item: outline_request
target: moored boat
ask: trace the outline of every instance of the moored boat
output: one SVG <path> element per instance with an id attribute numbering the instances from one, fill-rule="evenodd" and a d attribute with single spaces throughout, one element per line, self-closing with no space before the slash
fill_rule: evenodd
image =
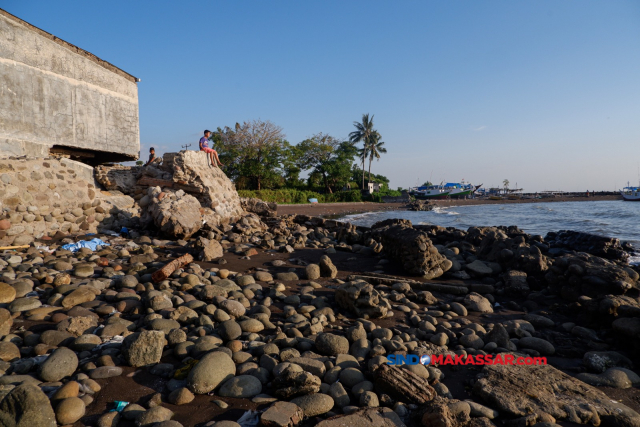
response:
<path id="1" fill-rule="evenodd" d="M 448 183 L 444 185 L 445 188 L 450 190 L 449 197 L 454 198 L 462 198 L 473 194 L 482 184 L 478 186 L 475 186 L 462 180 L 462 183 Z"/>
<path id="2" fill-rule="evenodd" d="M 631 187 L 630 186 L 623 188 L 620 192 L 623 199 L 623 200 L 628 201 L 640 201 L 640 187 Z"/>
<path id="3" fill-rule="evenodd" d="M 439 199 L 446 198 L 449 194 L 451 192 L 442 185 L 426 185 L 428 186 L 415 187 L 410 189 L 410 194 L 418 199 Z"/>

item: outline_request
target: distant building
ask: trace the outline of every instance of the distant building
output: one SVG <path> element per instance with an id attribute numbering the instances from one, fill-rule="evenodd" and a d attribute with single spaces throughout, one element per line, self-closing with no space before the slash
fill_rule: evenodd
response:
<path id="1" fill-rule="evenodd" d="M 379 183 L 369 182 L 368 185 L 367 191 L 371 194 L 375 192 L 378 192 L 382 190 L 384 185 L 383 183 Z"/>
<path id="2" fill-rule="evenodd" d="M 95 164 L 117 161 L 138 160 L 140 152 L 137 78 L 88 52 L 58 38 L 0 9 L 0 134 L 0 157 L 19 156 L 45 157 L 52 153 L 60 153 L 89 164 Z"/>

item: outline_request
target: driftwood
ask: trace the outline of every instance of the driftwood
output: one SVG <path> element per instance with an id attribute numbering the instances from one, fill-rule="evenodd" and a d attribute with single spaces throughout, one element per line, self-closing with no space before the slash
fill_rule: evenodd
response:
<path id="1" fill-rule="evenodd" d="M 445 293 L 455 295 L 466 295 L 469 291 L 467 287 L 462 285 L 451 285 L 439 283 L 425 282 L 421 282 L 393 276 L 372 273 L 368 273 L 365 275 L 349 275 L 347 281 L 362 280 L 375 285 L 386 285 L 390 286 L 398 282 L 407 283 L 415 290 Z"/>
<path id="2" fill-rule="evenodd" d="M 408 370 L 399 367 L 383 364 L 378 367 L 375 373 L 375 387 L 377 391 L 387 394 L 393 398 L 404 403 L 423 404 L 434 399 L 436 392 L 429 384 L 427 380 L 419 376 Z"/>
<path id="3" fill-rule="evenodd" d="M 5 250 L 22 249 L 28 248 L 31 246 L 29 245 L 20 245 L 18 246 L 6 246 L 0 247 L 0 250 Z"/>
<path id="4" fill-rule="evenodd" d="M 177 269 L 194 261 L 191 254 L 186 254 L 178 258 L 165 265 L 165 266 L 153 273 L 152 280 L 156 283 L 166 279 Z"/>

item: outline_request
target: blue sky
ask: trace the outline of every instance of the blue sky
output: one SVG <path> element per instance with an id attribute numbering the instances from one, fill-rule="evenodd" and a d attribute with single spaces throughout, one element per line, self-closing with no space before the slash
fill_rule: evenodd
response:
<path id="1" fill-rule="evenodd" d="M 202 130 L 254 119 L 270 120 L 283 128 L 289 142 L 296 143 L 320 131 L 345 139 L 363 113 L 371 113 L 389 152 L 371 169 L 390 177 L 392 187 L 411 186 L 424 181 L 458 181 L 462 178 L 495 187 L 507 179 L 528 191 L 555 190 L 611 190 L 637 180 L 640 161 L 640 2 L 632 1 L 376 1 L 170 1 L 137 2 L 114 0 L 107 2 L 32 0 L 0 0 L 1 8 L 139 77 L 140 131 L 143 157 L 151 144 L 163 151 L 175 151 L 188 142 L 195 148 Z"/>

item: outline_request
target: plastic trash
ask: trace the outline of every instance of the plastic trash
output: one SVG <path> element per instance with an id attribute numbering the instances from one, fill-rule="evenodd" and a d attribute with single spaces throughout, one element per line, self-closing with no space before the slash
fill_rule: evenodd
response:
<path id="1" fill-rule="evenodd" d="M 312 198 L 308 199 L 310 203 L 318 203 L 318 199 L 316 198 Z"/>
<path id="2" fill-rule="evenodd" d="M 186 379 L 189 373 L 193 367 L 197 364 L 198 360 L 194 359 L 193 359 L 186 363 L 186 365 L 176 370 L 174 374 L 174 379 L 180 379 L 178 380 Z"/>
<path id="3" fill-rule="evenodd" d="M 109 244 L 105 242 L 98 238 L 93 239 L 88 241 L 81 241 L 74 243 L 66 244 L 60 247 L 61 249 L 68 250 L 72 252 L 76 252 L 82 248 L 88 248 L 95 252 L 98 246 L 109 246 Z"/>
<path id="4" fill-rule="evenodd" d="M 129 403 L 130 402 L 122 401 L 114 401 L 115 406 L 116 407 L 109 412 L 122 412 Z"/>
<path id="5" fill-rule="evenodd" d="M 258 411 L 249 410 L 244 413 L 236 422 L 243 427 L 254 427 L 259 425 L 259 416 L 260 412 Z"/>
<path id="6" fill-rule="evenodd" d="M 129 235 L 129 231 L 128 228 L 124 227 L 122 227 L 120 231 L 120 235 L 124 236 L 122 237 L 127 237 Z"/>

